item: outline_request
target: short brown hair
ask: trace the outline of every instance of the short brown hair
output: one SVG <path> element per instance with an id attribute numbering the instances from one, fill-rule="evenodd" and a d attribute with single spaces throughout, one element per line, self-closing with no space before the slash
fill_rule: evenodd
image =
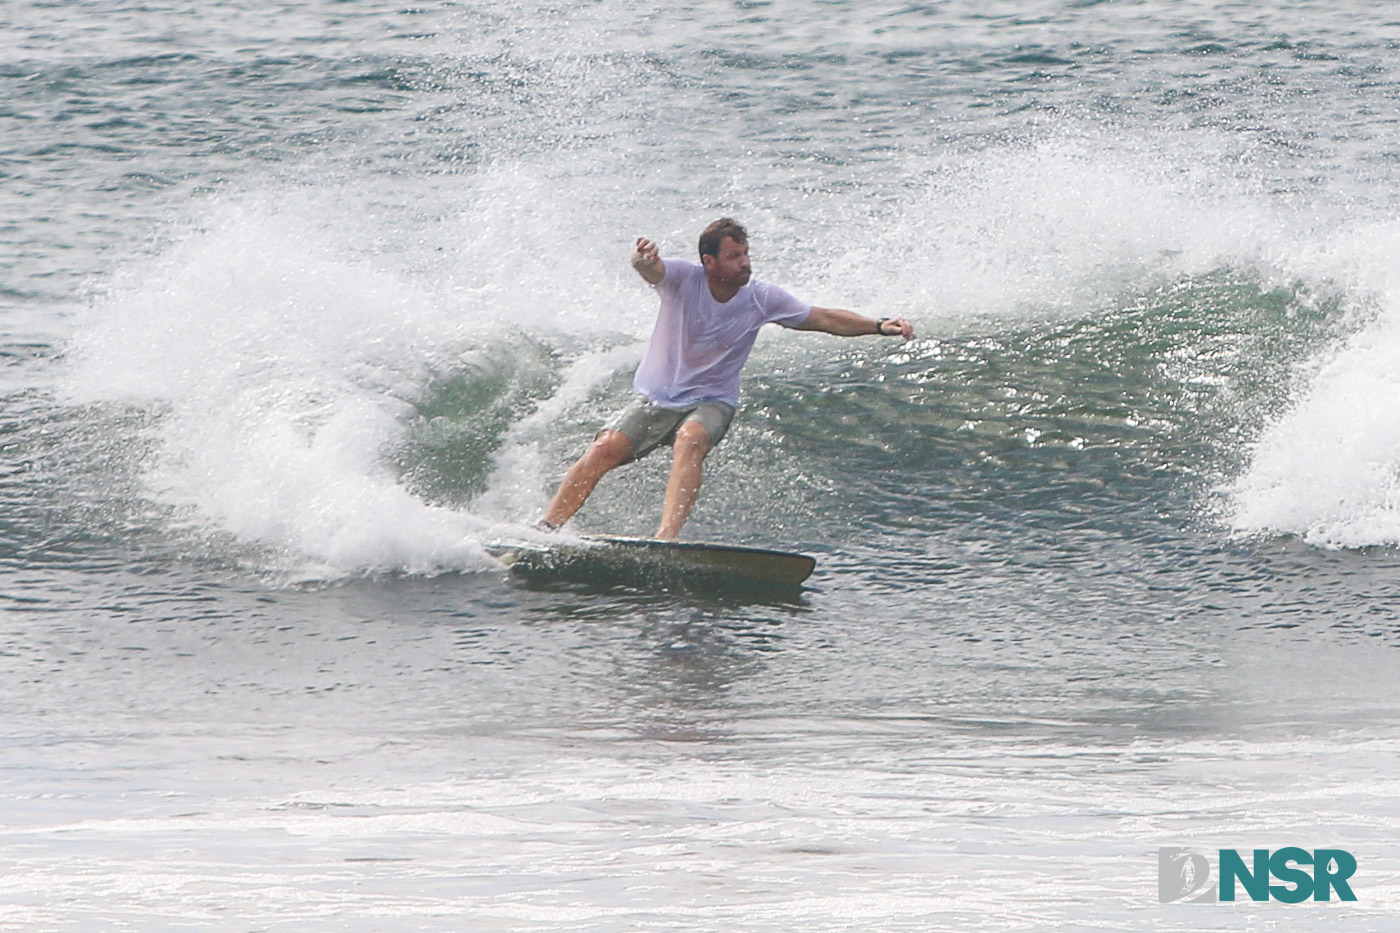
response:
<path id="1" fill-rule="evenodd" d="M 747 243 L 747 233 L 743 226 L 732 219 L 726 217 L 711 223 L 702 233 L 699 240 L 699 253 L 702 258 L 707 255 L 718 257 L 721 241 L 727 237 L 733 239 L 736 243 L 743 244 Z"/>

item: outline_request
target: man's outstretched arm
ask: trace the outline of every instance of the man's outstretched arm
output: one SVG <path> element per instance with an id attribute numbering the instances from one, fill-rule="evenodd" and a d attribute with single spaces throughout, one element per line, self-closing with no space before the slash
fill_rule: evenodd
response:
<path id="1" fill-rule="evenodd" d="M 902 318 L 873 319 L 848 310 L 825 308 L 813 306 L 809 315 L 802 324 L 796 325 L 794 329 L 819 331 L 840 336 L 859 336 L 866 335 L 901 336 L 906 340 L 914 338 L 914 329 L 909 320 Z"/>
<path id="2" fill-rule="evenodd" d="M 665 266 L 658 253 L 658 248 L 654 242 L 644 237 L 639 237 L 636 242 L 636 247 L 630 263 L 648 284 L 657 285 L 665 278 Z"/>

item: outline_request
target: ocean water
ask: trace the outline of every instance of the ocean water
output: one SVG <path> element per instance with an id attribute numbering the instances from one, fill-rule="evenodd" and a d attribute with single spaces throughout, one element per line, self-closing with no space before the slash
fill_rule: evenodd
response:
<path id="1" fill-rule="evenodd" d="M 1400 15 L 1389 3 L 811 0 L 502 2 L 35 0 L 0 9 L 0 931 L 466 931 L 1395 930 L 1400 896 Z M 712 459 L 689 537 L 805 549 L 820 562 L 796 598 L 515 580 L 485 554 L 484 541 L 525 538 L 568 463 L 627 394 L 656 304 L 626 262 L 638 234 L 689 257 L 700 227 L 725 213 L 748 224 L 756 273 L 813 302 L 916 321 L 912 343 L 765 331 L 749 362 L 740 418 Z M 1354 903 L 1161 904 L 1157 850 L 1190 849 L 1341 848 L 1357 857 Z M 658 517 L 666 464 L 656 457 L 609 476 L 575 522 L 579 530 L 648 534 Z"/>

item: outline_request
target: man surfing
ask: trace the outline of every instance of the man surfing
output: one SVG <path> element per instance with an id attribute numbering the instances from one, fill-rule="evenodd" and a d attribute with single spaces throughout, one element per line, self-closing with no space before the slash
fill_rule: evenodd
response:
<path id="1" fill-rule="evenodd" d="M 810 306 L 780 288 L 751 278 L 747 232 L 731 218 L 722 218 L 704 229 L 699 240 L 700 263 L 659 257 L 657 245 L 645 237 L 637 239 L 631 265 L 660 295 L 660 310 L 648 348 L 633 380 L 638 397 L 603 428 L 583 455 L 570 467 L 538 527 L 555 531 L 580 509 L 603 475 L 619 465 L 641 458 L 659 446 L 671 445 L 674 457 L 656 538 L 676 539 L 699 496 L 705 455 L 723 439 L 738 407 L 740 373 L 761 327 L 767 323 L 843 336 L 875 335 L 914 338 L 913 325 L 904 318 L 872 319 L 850 311 Z"/>

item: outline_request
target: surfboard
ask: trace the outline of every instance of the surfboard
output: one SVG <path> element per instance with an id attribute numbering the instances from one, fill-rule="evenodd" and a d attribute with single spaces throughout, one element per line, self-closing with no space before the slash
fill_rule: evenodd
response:
<path id="1" fill-rule="evenodd" d="M 623 576 L 634 582 L 657 585 L 718 583 L 752 587 L 797 588 L 812 574 L 817 560 L 807 554 L 739 545 L 607 535 L 585 535 L 574 541 L 543 544 L 493 544 L 486 549 L 518 574 L 566 579 L 605 579 Z"/>

